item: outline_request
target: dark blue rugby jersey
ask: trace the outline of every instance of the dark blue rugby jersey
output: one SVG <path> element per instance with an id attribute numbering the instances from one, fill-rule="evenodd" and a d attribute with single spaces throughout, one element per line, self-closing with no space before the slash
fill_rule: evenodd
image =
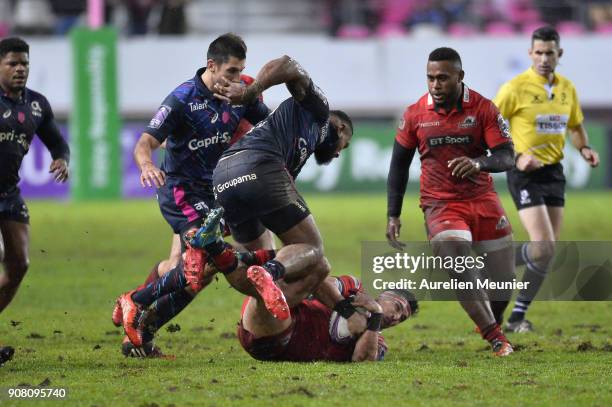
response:
<path id="1" fill-rule="evenodd" d="M 201 76 L 205 69 L 201 67 L 193 78 L 178 86 L 164 101 L 144 131 L 157 139 L 160 143 L 166 140 L 166 152 L 162 168 L 167 173 L 167 181 L 170 185 L 186 182 L 196 182 L 211 183 L 213 171 L 221 155 L 228 145 L 242 117 L 255 125 L 269 114 L 269 109 L 259 99 L 249 106 L 239 105 L 232 105 L 215 98 L 212 93 L 201 80 Z"/>
<path id="2" fill-rule="evenodd" d="M 225 156 L 244 150 L 253 150 L 265 152 L 283 161 L 290 174 L 295 178 L 299 173 L 308 158 L 327 135 L 329 124 L 329 106 L 326 98 L 318 87 L 311 81 L 308 91 L 304 99 L 299 102 L 292 97 L 285 100 L 266 119 L 262 121 L 223 154 Z"/>
<path id="3" fill-rule="evenodd" d="M 28 151 L 35 133 L 50 151 L 53 159 L 63 158 L 69 160 L 69 150 L 56 125 L 50 104 L 43 95 L 25 87 L 19 100 L 13 100 L 0 90 L 0 193 L 14 189 L 19 181 L 18 172 L 24 156 Z"/>

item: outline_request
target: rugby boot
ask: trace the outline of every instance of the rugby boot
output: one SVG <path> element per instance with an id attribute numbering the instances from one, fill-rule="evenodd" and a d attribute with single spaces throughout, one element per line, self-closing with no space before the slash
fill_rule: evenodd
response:
<path id="1" fill-rule="evenodd" d="M 247 278 L 255 288 L 263 300 L 266 308 L 276 319 L 285 320 L 290 317 L 290 311 L 284 295 L 281 289 L 277 286 L 269 272 L 263 267 L 254 265 L 247 269 Z"/>
<path id="2" fill-rule="evenodd" d="M 144 358 L 157 358 L 170 360 L 174 360 L 176 357 L 173 355 L 167 355 L 162 352 L 160 348 L 153 343 L 153 341 L 143 343 L 142 347 L 137 347 L 132 344 L 127 336 L 123 340 L 121 349 L 122 353 L 125 357 Z"/>
<path id="3" fill-rule="evenodd" d="M 529 320 L 525 319 L 513 322 L 507 322 L 505 327 L 506 331 L 517 333 L 524 333 L 533 332 L 533 328 L 532 324 Z"/>
<path id="4" fill-rule="evenodd" d="M 507 356 L 514 352 L 514 350 L 510 342 L 504 337 L 499 339 L 494 340 L 491 344 L 495 356 L 503 357 Z"/>
<path id="5" fill-rule="evenodd" d="M 115 326 L 118 327 L 122 326 L 123 317 L 122 312 L 121 305 L 119 299 L 117 299 L 115 303 L 115 305 L 112 312 L 112 321 Z"/>
<path id="6" fill-rule="evenodd" d="M 10 346 L 0 346 L 0 366 L 12 359 L 12 358 L 14 354 L 14 348 Z"/>
<path id="7" fill-rule="evenodd" d="M 189 232 L 184 236 L 184 240 L 193 248 L 205 249 L 209 246 L 216 243 L 223 242 L 220 224 L 224 212 L 222 208 L 216 208 L 211 210 L 200 228 L 195 232 Z"/>
<path id="8" fill-rule="evenodd" d="M 118 300 L 122 311 L 122 323 L 125 333 L 136 347 L 141 347 L 143 343 L 142 336 L 143 338 L 143 330 L 142 326 L 146 315 L 146 312 L 132 300 L 132 295 L 136 290 L 132 290 L 120 296 Z"/>

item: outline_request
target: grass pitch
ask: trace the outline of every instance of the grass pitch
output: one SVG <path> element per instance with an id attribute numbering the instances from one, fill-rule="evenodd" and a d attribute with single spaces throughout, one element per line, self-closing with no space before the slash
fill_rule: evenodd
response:
<path id="1" fill-rule="evenodd" d="M 5 388 L 25 384 L 68 388 L 68 397 L 61 405 L 105 406 L 262 405 L 424 405 L 612 405 L 612 303 L 536 302 L 529 314 L 538 332 L 510 337 L 520 350 L 508 358 L 494 359 L 485 343 L 473 331 L 473 326 L 456 302 L 422 302 L 419 317 L 385 333 L 390 350 L 384 362 L 359 364 L 308 363 L 263 363 L 251 359 L 241 348 L 234 334 L 242 299 L 221 279 L 207 288 L 174 322 L 175 333 L 162 328 L 157 341 L 164 351 L 178 355 L 175 361 L 126 359 L 118 352 L 123 333 L 111 324 L 110 315 L 116 295 L 142 282 L 153 264 L 168 254 L 171 237 L 154 201 L 79 203 L 29 202 L 32 218 L 31 267 L 14 302 L 0 316 L 0 343 L 12 344 L 17 350 L 14 360 L 0 369 L 0 405 L 40 405 L 41 401 L 8 400 Z M 360 241 L 383 239 L 385 224 L 385 197 L 380 195 L 317 195 L 306 197 L 321 230 L 334 273 L 360 274 Z M 575 193 L 569 194 L 562 240 L 612 240 L 611 193 Z M 405 200 L 403 238 L 407 240 L 424 240 L 422 216 L 413 197 Z M 508 196 L 503 199 L 514 227 L 516 240 L 526 239 Z"/>

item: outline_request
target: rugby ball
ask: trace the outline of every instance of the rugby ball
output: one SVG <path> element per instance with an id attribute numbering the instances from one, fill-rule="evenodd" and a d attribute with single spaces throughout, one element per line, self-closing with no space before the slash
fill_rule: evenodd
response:
<path id="1" fill-rule="evenodd" d="M 340 315 L 335 311 L 333 311 L 330 317 L 329 326 L 329 333 L 331 338 L 333 342 L 340 344 L 346 344 L 350 342 L 354 339 L 354 336 L 350 333 L 348 325 L 348 320 Z M 358 312 L 367 316 L 369 314 L 368 311 L 360 307 L 356 307 L 357 311 Z"/>

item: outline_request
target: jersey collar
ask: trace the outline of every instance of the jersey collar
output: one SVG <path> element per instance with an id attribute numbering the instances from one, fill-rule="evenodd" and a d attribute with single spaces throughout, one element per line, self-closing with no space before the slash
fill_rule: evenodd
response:
<path id="1" fill-rule="evenodd" d="M 194 78 L 197 90 L 205 96 L 211 98 L 213 97 L 213 93 L 207 87 L 203 82 L 201 78 L 202 74 L 205 72 L 206 68 L 207 67 L 203 67 L 198 69 Z"/>
<path id="2" fill-rule="evenodd" d="M 530 67 L 527 69 L 527 73 L 531 80 L 543 85 L 547 85 L 549 83 L 547 79 L 547 78 L 544 77 L 538 74 L 533 68 L 534 67 Z M 554 86 L 558 84 L 559 78 L 557 73 L 553 71 L 553 84 Z"/>
<path id="3" fill-rule="evenodd" d="M 451 111 L 446 112 L 447 114 L 455 110 L 458 112 L 463 112 L 465 106 L 471 105 L 473 97 L 469 88 L 465 83 L 462 83 L 463 91 L 462 97 L 458 98 L 455 108 L 450 110 Z M 433 110 L 439 113 L 441 109 L 434 104 L 432 96 L 428 92 L 427 103 L 427 110 Z"/>

